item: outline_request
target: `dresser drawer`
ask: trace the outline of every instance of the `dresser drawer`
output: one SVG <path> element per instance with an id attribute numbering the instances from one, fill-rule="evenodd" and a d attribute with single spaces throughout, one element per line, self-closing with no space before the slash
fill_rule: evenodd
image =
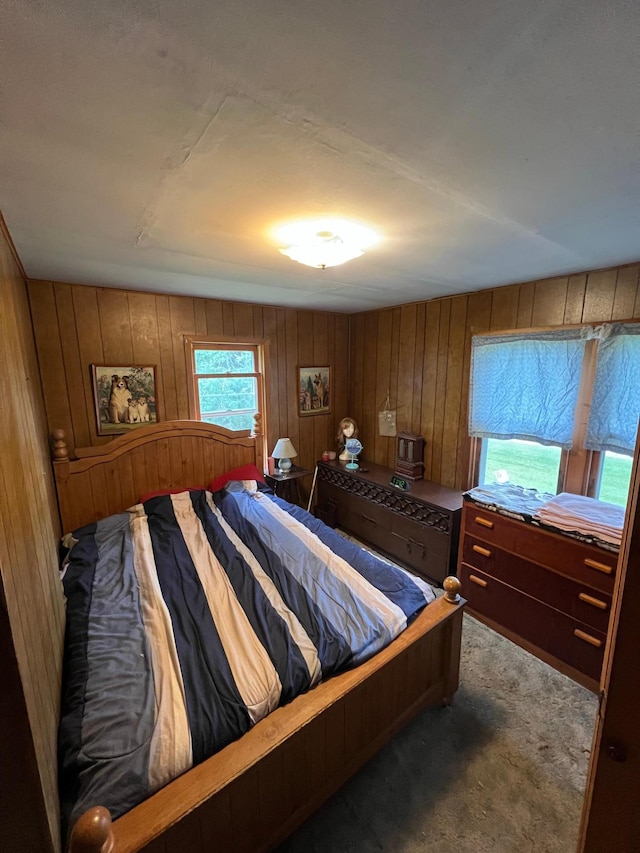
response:
<path id="1" fill-rule="evenodd" d="M 447 558 L 431 551 L 426 547 L 415 540 L 402 537 L 392 532 L 391 538 L 387 537 L 386 543 L 380 546 L 397 561 L 411 569 L 416 571 L 431 581 L 441 583 L 449 573 L 449 564 Z"/>
<path id="2" fill-rule="evenodd" d="M 419 523 L 408 517 L 393 513 L 392 518 L 392 532 L 398 536 L 415 543 L 416 547 L 421 547 L 448 560 L 451 544 L 451 538 L 448 533 L 444 533 L 436 528 Z"/>
<path id="3" fill-rule="evenodd" d="M 495 512 L 481 509 L 469 503 L 465 507 L 464 523 L 465 533 L 517 555 L 525 556 L 528 560 L 553 569 L 596 590 L 610 594 L 613 590 L 613 581 L 618 557 L 617 553 L 585 544 L 574 538 L 557 534 L 528 523 L 508 518 Z"/>
<path id="4" fill-rule="evenodd" d="M 459 578 L 462 584 L 462 594 L 468 601 L 470 608 L 483 616 L 596 681 L 600 678 L 605 647 L 606 635 L 564 614 L 463 562 L 460 566 Z"/>
<path id="5" fill-rule="evenodd" d="M 465 534 L 462 546 L 462 558 L 464 562 L 495 578 L 596 629 L 606 633 L 608 625 L 612 598 L 610 594 L 598 590 L 503 550 L 490 543 L 472 536 Z"/>

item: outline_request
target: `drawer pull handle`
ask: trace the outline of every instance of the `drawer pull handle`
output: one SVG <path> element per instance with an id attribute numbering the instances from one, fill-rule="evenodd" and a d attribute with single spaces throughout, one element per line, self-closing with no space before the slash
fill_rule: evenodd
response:
<path id="1" fill-rule="evenodd" d="M 475 544 L 474 544 L 472 548 L 473 551 L 485 557 L 489 557 L 492 555 L 490 550 Z"/>
<path id="2" fill-rule="evenodd" d="M 599 639 L 576 628 L 573 633 L 578 638 L 592 645 L 597 648 L 601 648 L 603 642 Z"/>
<path id="3" fill-rule="evenodd" d="M 582 601 L 590 605 L 605 611 L 608 607 L 608 603 L 584 593 L 580 593 L 578 597 Z"/>
<path id="4" fill-rule="evenodd" d="M 495 523 L 479 516 L 476 516 L 474 521 L 480 525 L 493 530 L 494 524 Z"/>
<path id="5" fill-rule="evenodd" d="M 485 588 L 488 586 L 488 582 L 486 580 L 476 577 L 478 576 L 473 575 L 469 575 L 469 580 L 473 583 L 481 587 Z"/>
<path id="6" fill-rule="evenodd" d="M 375 519 L 365 514 L 363 514 L 363 519 L 371 523 L 375 523 Z"/>
<path id="7" fill-rule="evenodd" d="M 584 558 L 584 564 L 589 567 L 597 570 L 607 574 L 613 574 L 613 567 L 608 565 L 589 558 Z"/>

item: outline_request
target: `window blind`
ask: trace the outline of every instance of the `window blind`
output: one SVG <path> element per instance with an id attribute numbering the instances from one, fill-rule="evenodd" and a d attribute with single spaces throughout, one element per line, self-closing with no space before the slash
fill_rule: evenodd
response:
<path id="1" fill-rule="evenodd" d="M 592 401 L 584 444 L 588 449 L 633 454 L 640 413 L 640 324 L 616 324 L 608 328 L 608 333 L 604 339 L 599 341 Z"/>
<path id="2" fill-rule="evenodd" d="M 575 410 L 578 394 L 585 342 L 581 328 L 550 332 L 475 336 L 472 341 L 470 388 L 469 432 L 472 437 L 508 439 L 517 438 L 570 449 L 572 442 Z"/>

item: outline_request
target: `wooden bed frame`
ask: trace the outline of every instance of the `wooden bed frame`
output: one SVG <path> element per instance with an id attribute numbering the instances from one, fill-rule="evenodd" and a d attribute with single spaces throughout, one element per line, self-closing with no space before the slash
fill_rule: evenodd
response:
<path id="1" fill-rule="evenodd" d="M 76 822 L 69 844 L 70 853 L 172 853 L 177 850 L 252 853 L 269 850 L 282 841 L 418 712 L 431 704 L 449 703 L 457 690 L 463 605 L 456 577 L 444 581 L 445 595 L 429 605 L 393 643 L 361 666 L 337 675 L 269 715 L 240 739 L 181 776 L 113 823 L 107 810 L 96 805 Z M 154 489 L 206 485 L 214 475 L 253 461 L 263 471 L 262 436 L 235 433 L 202 422 L 177 421 L 142 427 L 103 446 L 75 451 L 77 458 L 70 460 L 62 431 L 54 431 L 54 471 L 64 532 L 135 505 L 141 495 Z"/>

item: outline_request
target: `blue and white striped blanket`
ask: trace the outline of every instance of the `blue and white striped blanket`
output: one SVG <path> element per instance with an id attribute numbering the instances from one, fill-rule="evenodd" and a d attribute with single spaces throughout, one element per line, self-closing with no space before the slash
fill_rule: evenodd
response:
<path id="1" fill-rule="evenodd" d="M 63 814 L 71 823 L 90 806 L 102 804 L 117 817 L 183 772 L 237 738 L 268 713 L 336 671 L 360 663 L 388 644 L 435 595 L 427 584 L 350 543 L 309 514 L 258 489 L 253 481 L 232 484 L 214 496 L 202 490 L 158 497 L 75 532 L 64 584 L 67 601 L 67 627 L 60 741 L 60 780 Z"/>

